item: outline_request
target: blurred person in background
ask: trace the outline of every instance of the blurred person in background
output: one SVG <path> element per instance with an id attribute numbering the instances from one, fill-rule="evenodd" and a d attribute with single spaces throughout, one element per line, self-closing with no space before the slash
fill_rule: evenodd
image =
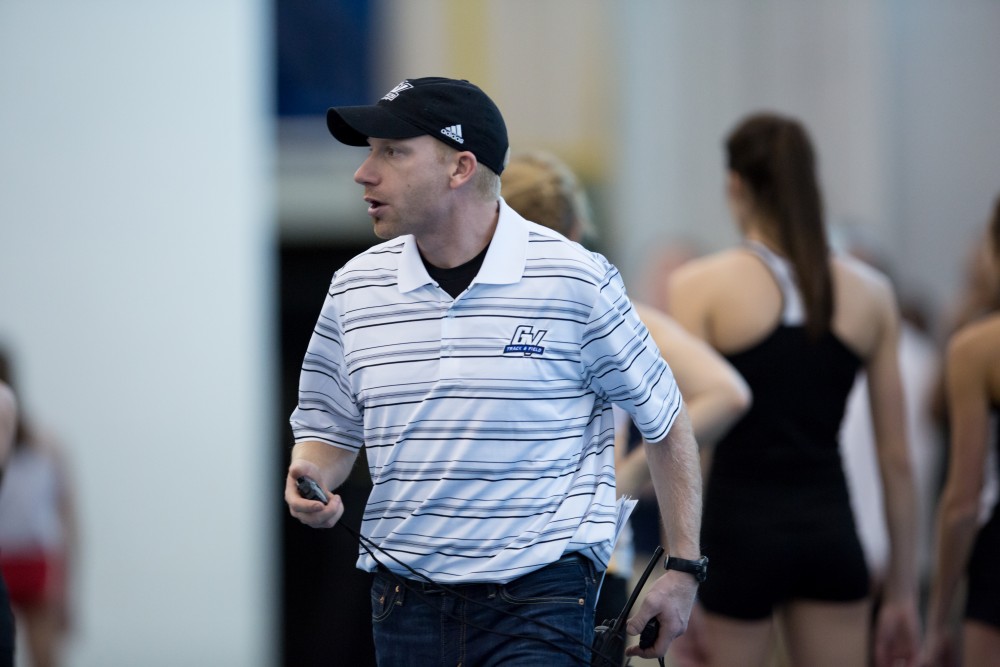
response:
<path id="1" fill-rule="evenodd" d="M 699 608 L 704 609 L 705 658 L 712 667 L 760 666 L 768 656 L 774 620 L 778 618 L 792 665 L 830 667 L 868 664 L 870 647 L 871 579 L 855 524 L 837 440 L 845 403 L 860 368 L 867 372 L 891 550 L 875 634 L 874 655 L 877 666 L 915 665 L 919 646 L 915 557 L 915 503 L 898 362 L 899 317 L 892 287 L 885 277 L 856 260 L 829 253 L 812 143 L 803 127 L 794 119 L 763 112 L 743 119 L 726 139 L 728 206 L 744 240 L 741 246 L 687 262 L 673 274 L 670 292 L 671 314 L 684 326 L 718 350 L 740 371 L 754 393 L 751 409 L 716 446 L 706 486 L 702 543 L 714 570 L 699 592 Z"/>
<path id="2" fill-rule="evenodd" d="M 77 537 L 77 531 L 72 490 L 64 456 L 58 443 L 27 418 L 22 406 L 16 425 L 15 444 L 0 487 L 0 567 L 8 585 L 12 606 L 32 667 L 55 667 L 62 664 L 61 654 L 69 628 L 69 581 Z M 16 388 L 10 355 L 0 349 L 0 379 Z"/>
<path id="3" fill-rule="evenodd" d="M 961 285 L 955 298 L 950 300 L 950 306 L 943 315 L 937 338 L 946 344 L 953 334 L 961 328 L 985 315 L 1000 310 L 1000 281 L 996 281 L 989 227 L 975 235 L 966 253 Z M 943 432 L 948 432 L 947 402 L 943 368 L 938 379 L 932 404 L 935 415 Z"/>
<path id="4" fill-rule="evenodd" d="M 6 382 L 0 379 L 0 489 L 3 484 L 3 476 L 9 456 L 14 446 L 18 415 L 17 404 L 13 391 Z M 13 667 L 15 651 L 15 620 L 11 610 L 8 592 L 4 578 L 0 575 L 0 667 Z"/>
<path id="5" fill-rule="evenodd" d="M 712 348 L 687 332 L 666 314 L 646 304 L 633 301 L 636 311 L 671 368 L 687 407 L 695 437 L 700 447 L 710 446 L 750 407 L 749 389 L 739 374 Z M 553 229 L 573 241 L 581 243 L 596 236 L 584 188 L 570 168 L 553 154 L 541 150 L 514 154 L 501 177 L 503 199 L 524 218 Z M 626 413 L 616 408 L 615 454 L 618 495 L 634 497 L 650 497 L 657 520 L 656 534 L 650 538 L 657 544 L 663 542 L 643 444 Z M 615 618 L 621 611 L 629 596 L 636 555 L 631 522 L 623 531 L 603 580 L 595 618 L 598 623 Z M 698 631 L 689 624 L 688 633 Z"/>
<path id="6" fill-rule="evenodd" d="M 946 393 L 950 432 L 948 473 L 938 510 L 934 574 L 927 616 L 927 632 L 922 660 L 924 667 L 986 667 L 999 664 L 1000 656 L 1000 514 L 995 507 L 989 508 L 984 522 L 981 500 L 991 457 L 994 466 L 1000 466 L 998 453 L 997 416 L 1000 411 L 1000 308 L 990 312 L 982 312 L 952 335 L 948 343 L 946 361 Z M 988 228 L 988 245 L 993 262 L 984 272 L 1000 288 L 1000 202 L 998 198 Z M 953 637 L 953 611 L 963 577 L 967 579 L 960 648 Z"/>

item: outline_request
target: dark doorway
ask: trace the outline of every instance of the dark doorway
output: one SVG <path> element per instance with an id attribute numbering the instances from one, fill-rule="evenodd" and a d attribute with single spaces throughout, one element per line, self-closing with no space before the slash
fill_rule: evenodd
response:
<path id="1" fill-rule="evenodd" d="M 371 634 L 370 575 L 355 569 L 359 543 L 342 529 L 320 530 L 308 528 L 291 517 L 282 501 L 280 509 L 282 514 L 281 583 L 281 664 L 291 667 L 327 667 L 331 665 L 376 666 Z M 367 247 L 310 243 L 281 245 L 279 265 L 281 380 L 282 402 L 280 432 L 288 446 L 276 448 L 282 457 L 275 463 L 282 489 L 292 435 L 287 420 L 296 404 L 299 368 L 334 271 Z M 370 488 L 370 480 L 363 451 L 349 480 L 338 492 L 345 500 L 345 514 L 342 521 L 357 529 Z"/>

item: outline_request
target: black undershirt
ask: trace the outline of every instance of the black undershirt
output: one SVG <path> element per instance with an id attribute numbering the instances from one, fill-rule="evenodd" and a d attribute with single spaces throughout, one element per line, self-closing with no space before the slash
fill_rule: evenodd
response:
<path id="1" fill-rule="evenodd" d="M 431 278 L 454 299 L 469 287 L 481 267 L 489 246 L 488 244 L 478 255 L 462 265 L 451 268 L 443 268 L 437 267 L 428 262 L 421 252 L 421 258 L 426 269 Z"/>

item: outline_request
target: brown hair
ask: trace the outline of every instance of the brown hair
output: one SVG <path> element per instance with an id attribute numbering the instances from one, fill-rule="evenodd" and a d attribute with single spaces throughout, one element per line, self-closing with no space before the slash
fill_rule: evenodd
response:
<path id="1" fill-rule="evenodd" d="M 18 396 L 14 375 L 13 365 L 9 354 L 6 349 L 0 346 L 0 380 L 7 384 L 16 397 L 20 400 L 20 396 Z M 17 449 L 25 444 L 31 437 L 30 431 L 24 415 L 23 407 L 19 406 L 16 417 L 15 438 L 14 444 Z"/>
<path id="2" fill-rule="evenodd" d="M 726 140 L 728 168 L 742 179 L 751 192 L 755 206 L 775 227 L 770 231 L 792 263 L 805 304 L 807 332 L 817 337 L 829 329 L 833 313 L 832 280 L 829 265 L 829 251 L 824 224 L 822 199 L 817 180 L 813 147 L 805 130 L 796 120 L 769 113 L 762 113 L 745 118 L 732 132 Z"/>

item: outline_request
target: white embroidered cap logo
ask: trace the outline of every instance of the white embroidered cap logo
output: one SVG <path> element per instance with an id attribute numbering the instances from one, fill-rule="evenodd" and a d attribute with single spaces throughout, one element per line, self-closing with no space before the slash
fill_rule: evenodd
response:
<path id="1" fill-rule="evenodd" d="M 392 90 L 380 99 L 390 101 L 395 99 L 402 91 L 413 88 L 412 84 L 407 81 L 403 81 L 392 89 Z"/>
<path id="2" fill-rule="evenodd" d="M 464 140 L 462 134 L 462 128 L 460 124 L 441 129 L 440 132 L 455 141 L 461 144 L 464 144 Z"/>

